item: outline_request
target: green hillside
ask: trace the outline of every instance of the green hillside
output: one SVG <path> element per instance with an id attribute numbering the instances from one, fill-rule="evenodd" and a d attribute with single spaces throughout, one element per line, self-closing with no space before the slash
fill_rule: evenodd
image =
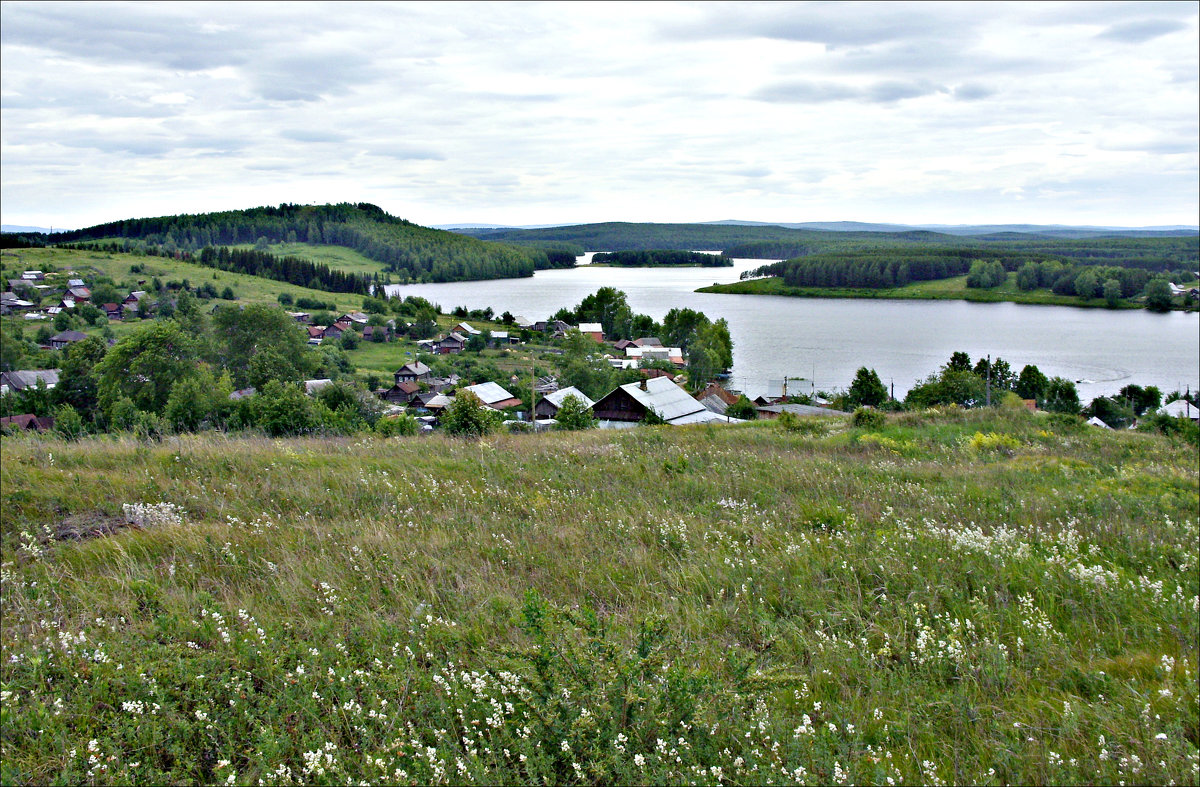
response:
<path id="1" fill-rule="evenodd" d="M 1197 692 L 1200 496 L 1194 447 L 1156 435 L 1089 429 L 1070 418 L 990 410 L 907 413 L 866 431 L 835 417 L 784 429 L 778 423 L 494 437 L 479 443 L 432 437 L 273 440 L 208 434 L 142 442 L 129 438 L 48 439 L 4 437 L 0 458 L 3 570 L 0 580 L 0 782 L 45 783 L 759 784 L 898 783 L 1053 784 L 1194 783 L 1200 758 Z"/>
<path id="2" fill-rule="evenodd" d="M 1056 238 L 1032 234 L 1009 233 L 986 236 L 959 236 L 919 230 L 894 232 L 810 230 L 768 225 L 672 224 L 612 222 L 528 230 L 460 230 L 475 237 L 517 244 L 567 242 L 597 251 L 669 249 L 688 250 L 719 250 L 732 258 L 787 259 L 822 253 L 838 253 L 845 257 L 873 257 L 923 253 L 939 253 L 944 249 L 965 250 L 1007 258 L 1053 259 L 1085 265 L 1109 265 L 1157 271 L 1183 269 L 1194 270 L 1200 259 L 1200 239 L 1195 235 L 1140 237 L 1119 236 L 1080 238 Z"/>
<path id="3" fill-rule="evenodd" d="M 252 244 L 264 250 L 273 244 L 305 244 L 344 247 L 382 264 L 384 270 L 398 274 L 402 281 L 450 281 L 528 276 L 535 270 L 564 264 L 544 249 L 478 241 L 459 234 L 423 227 L 390 215 L 372 204 L 343 204 L 314 206 L 287 204 L 226 212 L 133 219 L 112 222 L 54 236 L 55 243 L 77 243 L 83 241 L 122 241 L 117 248 L 125 250 L 155 245 L 170 253 L 177 251 L 199 252 L 202 248 Z"/>

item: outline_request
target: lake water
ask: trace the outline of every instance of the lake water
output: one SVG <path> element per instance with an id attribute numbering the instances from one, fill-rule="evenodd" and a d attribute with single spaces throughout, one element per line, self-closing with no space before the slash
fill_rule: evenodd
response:
<path id="1" fill-rule="evenodd" d="M 893 383 L 898 397 L 946 362 L 954 351 L 965 351 L 974 359 L 988 355 L 1008 361 L 1015 371 L 1031 362 L 1047 375 L 1076 379 L 1082 401 L 1115 392 L 1128 383 L 1157 386 L 1165 392 L 1200 388 L 1200 315 L 1193 313 L 1154 314 L 1146 311 L 941 301 L 826 299 L 695 293 L 696 287 L 736 281 L 741 273 L 767 263 L 762 260 L 738 260 L 728 268 L 619 268 L 588 265 L 590 253 L 576 269 L 540 271 L 530 278 L 415 285 L 388 285 L 389 295 L 421 295 L 449 311 L 460 305 L 474 310 L 488 307 L 537 320 L 548 318 L 561 307 L 572 307 L 604 285 L 624 290 L 632 309 L 660 321 L 671 308 L 688 307 L 728 321 L 735 349 L 731 385 L 754 397 L 789 377 L 789 391 L 846 389 L 860 366 L 874 367 L 885 384 Z"/>

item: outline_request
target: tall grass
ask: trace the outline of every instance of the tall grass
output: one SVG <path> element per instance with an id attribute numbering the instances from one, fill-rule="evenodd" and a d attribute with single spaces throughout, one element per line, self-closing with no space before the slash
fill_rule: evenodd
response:
<path id="1" fill-rule="evenodd" d="M 1153 435 L 1084 431 L 1026 413 L 906 414 L 871 432 L 838 420 L 797 432 L 773 424 L 497 437 L 474 443 L 439 438 L 286 440 L 209 435 L 143 443 L 126 439 L 4 439 L 0 695 L 2 782 L 455 783 L 1193 783 L 1197 782 L 1198 474 L 1194 449 Z M 125 504 L 172 504 L 157 523 L 129 526 Z"/>

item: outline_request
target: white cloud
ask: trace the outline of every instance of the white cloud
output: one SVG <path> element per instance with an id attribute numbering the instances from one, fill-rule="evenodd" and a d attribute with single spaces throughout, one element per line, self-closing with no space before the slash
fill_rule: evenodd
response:
<path id="1" fill-rule="evenodd" d="M 369 201 L 422 224 L 474 221 L 523 224 L 616 220 L 686 221 L 715 219 L 979 222 L 1194 223 L 1197 212 L 1197 16 L 1195 3 L 1008 4 L 340 3 L 18 3 L 0 5 L 0 163 L 5 223 L 78 226 L 131 216 L 232 208 L 283 202 Z"/>

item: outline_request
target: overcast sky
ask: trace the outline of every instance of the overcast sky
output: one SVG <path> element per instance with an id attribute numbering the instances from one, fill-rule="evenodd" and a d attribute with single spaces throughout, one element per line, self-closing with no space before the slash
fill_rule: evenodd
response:
<path id="1" fill-rule="evenodd" d="M 877 4 L 823 3 L 399 3 L 7 3 L 0 5 L 0 209 L 4 223 L 72 227 L 131 217 L 244 208 L 265 204 L 367 201 L 422 225 L 480 222 L 515 225 L 606 221 L 843 220 L 937 223 L 1197 224 L 1200 174 L 1198 3 Z"/>

